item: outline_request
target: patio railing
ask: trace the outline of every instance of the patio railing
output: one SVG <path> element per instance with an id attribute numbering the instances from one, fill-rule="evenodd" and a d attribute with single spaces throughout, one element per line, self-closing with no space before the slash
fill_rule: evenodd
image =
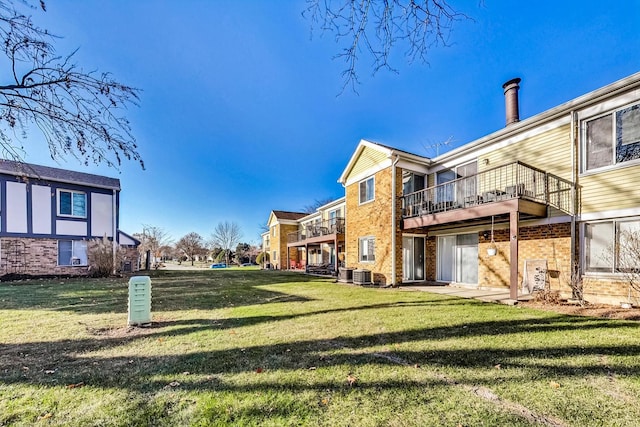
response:
<path id="1" fill-rule="evenodd" d="M 517 198 L 523 198 L 549 205 L 568 213 L 573 214 L 573 184 L 569 181 L 518 161 L 497 167 L 469 176 L 460 178 L 432 187 L 402 196 L 403 217 L 407 218 L 459 209 L 467 208 L 493 202 Z"/>
<path id="2" fill-rule="evenodd" d="M 336 234 L 344 234 L 345 223 L 344 218 L 341 217 L 331 218 L 331 219 L 305 226 L 300 230 L 293 232 L 287 234 L 287 243 L 294 243 L 301 242 L 308 239 Z"/>

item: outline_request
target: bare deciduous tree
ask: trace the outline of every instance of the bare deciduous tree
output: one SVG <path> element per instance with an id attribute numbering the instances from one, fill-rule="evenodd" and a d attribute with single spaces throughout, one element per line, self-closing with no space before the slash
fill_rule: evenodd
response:
<path id="1" fill-rule="evenodd" d="M 210 237 L 210 245 L 213 247 L 217 247 L 222 248 L 225 252 L 226 263 L 229 265 L 229 255 L 231 251 L 240 241 L 242 233 L 238 223 L 225 221 L 218 223 Z"/>
<path id="2" fill-rule="evenodd" d="M 29 13 L 37 10 L 28 1 L 0 0 L 0 39 L 7 66 L 2 75 L 6 81 L 0 81 L 0 148 L 5 156 L 22 162 L 26 148 L 24 144 L 29 130 L 35 127 L 42 133 L 48 145 L 50 154 L 53 159 L 69 155 L 74 156 L 85 164 L 92 162 L 117 167 L 121 164 L 122 157 L 138 161 L 144 169 L 129 122 L 123 114 L 127 107 L 137 105 L 139 90 L 115 81 L 110 74 L 84 70 L 74 62 L 74 52 L 65 56 L 58 55 L 54 49 L 55 36 L 34 24 L 30 16 L 17 9 L 25 9 Z M 40 8 L 45 11 L 45 1 L 39 0 Z"/>
<path id="3" fill-rule="evenodd" d="M 193 266 L 196 255 L 199 255 L 205 252 L 204 251 L 203 238 L 197 233 L 191 232 L 181 238 L 176 244 L 176 249 L 180 251 L 186 255 L 191 261 L 191 265 Z"/>
<path id="4" fill-rule="evenodd" d="M 342 73 L 344 81 L 342 91 L 350 85 L 355 92 L 355 87 L 359 82 L 358 62 L 363 55 L 371 60 L 374 74 L 381 69 L 397 72 L 390 62 L 393 52 L 399 48 L 403 48 L 405 56 L 411 61 L 417 60 L 428 64 L 428 54 L 431 48 L 440 45 L 449 46 L 449 38 L 454 22 L 469 18 L 451 7 L 446 0 L 307 0 L 307 6 L 303 14 L 311 20 L 312 27 L 317 26 L 323 32 L 331 32 L 339 43 L 344 43 L 344 47 L 334 58 L 344 60 L 346 66 Z"/>
<path id="5" fill-rule="evenodd" d="M 138 248 L 141 255 L 145 256 L 147 251 L 150 251 L 151 255 L 153 258 L 154 263 L 161 258 L 162 258 L 165 253 L 168 253 L 172 240 L 168 233 L 161 227 L 143 224 L 143 229 L 141 233 L 134 233 L 132 236 L 141 242 Z"/>
<path id="6" fill-rule="evenodd" d="M 331 202 L 335 200 L 336 199 L 330 198 L 326 198 L 322 199 L 315 199 L 313 204 L 308 205 L 304 207 L 302 212 L 310 214 L 310 213 L 314 213 L 319 207 Z"/>

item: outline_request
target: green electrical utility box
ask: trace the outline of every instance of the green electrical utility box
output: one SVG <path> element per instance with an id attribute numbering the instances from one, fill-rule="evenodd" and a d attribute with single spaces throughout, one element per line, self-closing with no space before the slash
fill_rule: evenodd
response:
<path id="1" fill-rule="evenodd" d="M 151 323 L 151 280 L 149 276 L 132 276 L 129 281 L 128 323 L 128 325 L 139 325 Z"/>

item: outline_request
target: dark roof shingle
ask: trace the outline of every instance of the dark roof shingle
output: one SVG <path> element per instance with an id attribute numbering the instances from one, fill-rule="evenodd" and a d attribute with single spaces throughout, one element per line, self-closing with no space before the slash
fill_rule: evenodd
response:
<path id="1" fill-rule="evenodd" d="M 0 159 L 0 173 L 29 178 L 58 182 L 79 184 L 96 187 L 121 190 L 119 179 L 98 175 L 45 166 Z"/>
<path id="2" fill-rule="evenodd" d="M 291 220 L 297 220 L 305 216 L 309 215 L 308 213 L 294 212 L 284 211 L 274 210 L 273 212 L 276 217 L 276 218 L 280 219 Z"/>

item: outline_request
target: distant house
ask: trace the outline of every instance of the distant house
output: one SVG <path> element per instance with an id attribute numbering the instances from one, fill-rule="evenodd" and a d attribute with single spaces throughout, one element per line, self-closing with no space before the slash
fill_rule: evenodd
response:
<path id="1" fill-rule="evenodd" d="M 629 285 L 621 272 L 619 256 L 616 250 L 627 231 L 640 231 L 640 72 L 521 121 L 518 112 L 519 78 L 505 83 L 506 127 L 434 158 L 430 158 L 366 140 L 360 141 L 338 181 L 345 187 L 343 235 L 335 240 L 347 267 L 371 272 L 371 280 L 377 284 L 395 286 L 429 281 L 474 288 L 500 288 L 510 290 L 512 299 L 545 285 L 570 298 L 581 288 L 587 301 L 617 304 L 629 296 Z M 631 291 L 631 297 L 638 303 L 640 296 Z M 302 235 L 308 242 L 309 232 Z M 299 218 L 298 231 L 303 229 Z"/>
<path id="2" fill-rule="evenodd" d="M 293 232 L 298 229 L 298 220 L 308 214 L 303 213 L 275 210 L 270 213 L 269 219 L 267 223 L 268 231 L 262 234 L 263 245 L 263 249 L 269 256 L 269 262 L 272 268 L 285 269 L 289 269 L 287 242 L 287 234 Z"/>
<path id="3" fill-rule="evenodd" d="M 120 183 L 118 179 L 49 167 L 4 160 L 0 160 L 0 276 L 8 274 L 51 275 L 85 275 L 90 271 L 87 252 L 89 239 L 106 237 L 121 247 L 125 254 L 123 264 L 117 267 L 126 270 L 136 270 L 138 266 L 138 240 L 119 230 L 119 203 Z"/>

